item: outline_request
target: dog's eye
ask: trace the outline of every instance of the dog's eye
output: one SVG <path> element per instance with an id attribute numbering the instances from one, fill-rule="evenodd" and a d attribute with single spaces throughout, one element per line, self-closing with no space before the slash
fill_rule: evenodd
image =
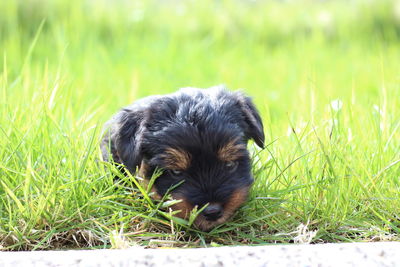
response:
<path id="1" fill-rule="evenodd" d="M 182 171 L 180 170 L 169 170 L 170 173 L 174 176 L 178 176 L 182 174 Z"/>
<path id="2" fill-rule="evenodd" d="M 235 171 L 238 165 L 238 162 L 233 161 L 229 161 L 225 163 L 225 166 L 227 170 L 231 172 Z"/>

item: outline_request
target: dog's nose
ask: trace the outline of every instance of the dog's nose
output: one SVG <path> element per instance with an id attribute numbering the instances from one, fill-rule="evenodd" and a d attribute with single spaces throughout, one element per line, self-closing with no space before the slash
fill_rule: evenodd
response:
<path id="1" fill-rule="evenodd" d="M 215 221 L 222 217 L 223 213 L 223 209 L 221 205 L 219 204 L 210 204 L 203 210 L 203 214 L 208 221 Z"/>

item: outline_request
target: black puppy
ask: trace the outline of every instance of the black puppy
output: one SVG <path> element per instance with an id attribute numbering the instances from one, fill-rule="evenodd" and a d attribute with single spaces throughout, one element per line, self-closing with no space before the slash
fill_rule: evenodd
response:
<path id="1" fill-rule="evenodd" d="M 164 195 L 168 189 L 184 180 L 182 184 L 172 191 L 172 197 L 183 201 L 171 207 L 175 210 L 180 210 L 178 217 L 186 218 L 195 206 L 202 207 L 209 204 L 196 219 L 194 224 L 199 228 L 206 231 L 226 221 L 247 198 L 249 188 L 253 182 L 249 154 L 246 147 L 248 139 L 253 139 L 260 148 L 264 146 L 264 135 L 262 121 L 250 98 L 246 97 L 240 92 L 231 92 L 219 86 L 206 89 L 184 88 L 173 94 L 152 96 L 136 101 L 130 106 L 121 110 L 106 124 L 107 130 L 101 143 L 101 147 L 104 159 L 109 159 L 110 151 L 113 161 L 122 164 L 133 174 L 139 168 L 139 174 L 148 180 L 156 168 L 160 168 L 164 171 L 161 176 L 156 179 L 153 190 L 158 198 Z"/>

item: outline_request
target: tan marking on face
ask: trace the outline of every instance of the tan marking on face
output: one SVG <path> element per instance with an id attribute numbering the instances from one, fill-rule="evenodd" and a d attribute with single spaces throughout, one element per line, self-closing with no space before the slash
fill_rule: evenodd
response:
<path id="1" fill-rule="evenodd" d="M 173 216 L 175 216 L 183 219 L 187 219 L 189 217 L 191 210 L 195 207 L 189 203 L 185 197 L 180 194 L 175 193 L 172 193 L 172 197 L 177 200 L 181 200 L 182 201 L 178 203 L 171 206 L 172 210 L 176 211 L 179 210 L 181 211 Z"/>
<path id="2" fill-rule="evenodd" d="M 229 161 L 234 161 L 243 156 L 243 152 L 246 148 L 244 144 L 238 144 L 236 143 L 238 139 L 234 139 L 229 142 L 218 150 L 217 155 L 220 160 L 228 162 Z"/>
<path id="3" fill-rule="evenodd" d="M 149 167 L 145 162 L 146 161 L 142 161 L 138 171 L 138 175 L 143 178 L 147 178 Z"/>
<path id="4" fill-rule="evenodd" d="M 157 189 L 156 191 L 154 184 L 150 191 L 152 193 L 151 196 L 152 198 L 156 200 L 160 200 L 162 199 L 161 195 L 158 194 Z"/>
<path id="5" fill-rule="evenodd" d="M 208 231 L 220 224 L 221 224 L 227 221 L 242 204 L 246 201 L 248 194 L 249 187 L 245 187 L 235 191 L 230 198 L 228 202 L 224 205 L 223 216 L 217 220 L 215 221 L 208 221 L 204 216 L 200 214 L 196 219 L 194 223 L 198 228 L 204 231 Z"/>
<path id="6" fill-rule="evenodd" d="M 229 200 L 225 205 L 224 207 L 224 211 L 225 213 L 229 213 L 232 215 L 236 210 L 241 205 L 246 201 L 248 195 L 249 187 L 245 187 L 237 190 L 232 194 Z"/>
<path id="7" fill-rule="evenodd" d="M 140 184 L 145 190 L 148 188 L 149 180 L 148 174 L 149 172 L 149 167 L 143 160 L 138 171 L 138 176 L 143 179 L 141 179 L 139 180 Z M 163 199 L 162 198 L 158 193 L 156 189 L 154 183 L 150 191 L 152 199 L 159 200 Z"/>
<path id="8" fill-rule="evenodd" d="M 181 149 L 169 148 L 165 151 L 164 160 L 167 168 L 170 169 L 185 170 L 189 168 L 191 161 L 191 155 L 187 152 Z"/>

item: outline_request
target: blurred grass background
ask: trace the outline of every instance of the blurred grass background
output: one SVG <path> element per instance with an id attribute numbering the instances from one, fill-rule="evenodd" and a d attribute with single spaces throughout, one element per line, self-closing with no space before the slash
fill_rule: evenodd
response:
<path id="1" fill-rule="evenodd" d="M 309 242 L 326 242 L 364 240 L 398 240 L 399 227 L 400 91 L 400 1 L 392 0 L 319 1 L 315 0 L 283 1 L 198 1 L 15 0 L 0 2 L 0 115 L 0 246 L 4 249 L 44 249 L 62 247 L 115 247 L 118 240 L 126 238 L 143 245 L 152 243 L 171 246 L 203 246 L 223 244 L 255 244 L 277 242 Z M 121 107 L 143 96 L 171 92 L 184 86 L 207 87 L 222 83 L 233 89 L 242 88 L 253 97 L 263 117 L 269 146 L 255 157 L 254 169 L 256 180 L 250 201 L 231 222 L 209 234 L 176 230 L 167 215 L 161 216 L 151 204 L 114 185 L 108 169 L 97 163 L 98 155 L 97 142 L 102 124 Z"/>

